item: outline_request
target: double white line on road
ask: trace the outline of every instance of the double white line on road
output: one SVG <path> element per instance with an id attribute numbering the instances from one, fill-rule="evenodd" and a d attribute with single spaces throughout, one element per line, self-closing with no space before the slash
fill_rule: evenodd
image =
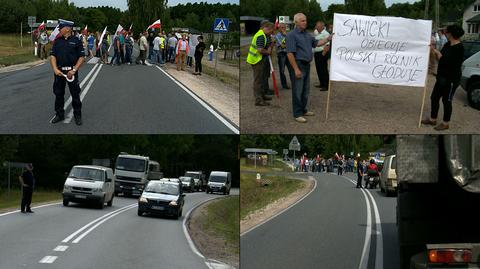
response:
<path id="1" fill-rule="evenodd" d="M 98 74 L 103 66 L 103 65 L 97 63 L 82 81 L 80 84 L 80 87 L 82 90 L 80 98 L 83 102 L 84 96 L 87 94 L 91 87 Z M 70 123 L 73 117 L 73 107 L 71 107 L 65 118 L 64 123 Z M 68 109 L 72 102 L 72 97 L 70 96 L 65 103 L 64 106 L 65 112 Z M 89 82 L 88 83 L 85 89 L 83 89 L 83 87 L 87 82 Z M 50 121 L 51 122 L 55 116 L 53 116 Z M 89 81 L 90 77 L 92 77 L 90 81 Z"/>
<path id="2" fill-rule="evenodd" d="M 117 215 L 136 207 L 138 204 L 131 204 L 108 213 L 90 222 L 71 234 L 62 241 L 62 243 L 67 243 L 75 237 L 76 237 L 72 242 L 72 243 L 76 244 L 92 231 L 103 223 Z M 59 256 L 44 256 L 38 263 L 53 263 Z M 64 252 L 70 247 L 67 245 L 57 245 L 52 251 L 59 252 Z M 78 237 L 75 236 L 79 235 Z"/>
<path id="3" fill-rule="evenodd" d="M 132 204 L 127 206 L 126 206 L 111 212 L 100 217 L 96 219 L 85 225 L 67 237 L 63 240 L 62 239 L 62 243 L 67 243 L 81 232 L 90 227 L 90 229 L 89 229 L 83 233 L 74 240 L 73 239 L 72 243 L 77 243 L 93 230 L 106 221 L 117 215 L 137 206 L 137 204 Z"/>
<path id="4" fill-rule="evenodd" d="M 376 249 L 375 268 L 378 269 L 383 268 L 383 242 L 381 222 L 377 205 L 374 198 L 368 189 L 360 188 L 365 199 L 366 204 L 367 208 L 367 221 L 364 245 L 360 262 L 359 269 L 364 269 L 368 268 L 368 261 L 370 253 L 371 243 L 371 238 L 372 234 L 376 234 Z M 371 223 L 371 211 L 370 202 L 372 203 L 374 212 L 375 222 L 375 232 Z M 351 179 L 347 177 L 342 175 L 342 177 L 346 179 L 356 186 L 356 183 Z"/>

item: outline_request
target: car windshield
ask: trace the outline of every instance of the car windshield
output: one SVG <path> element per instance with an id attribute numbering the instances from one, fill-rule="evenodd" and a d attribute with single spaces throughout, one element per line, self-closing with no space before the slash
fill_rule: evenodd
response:
<path id="1" fill-rule="evenodd" d="M 145 192 L 155 193 L 173 195 L 178 195 L 179 191 L 178 186 L 174 184 L 169 184 L 161 183 L 153 182 L 155 183 L 150 183 L 145 190 Z"/>
<path id="2" fill-rule="evenodd" d="M 189 183 L 191 179 L 190 177 L 180 177 L 180 179 L 182 182 L 186 182 Z"/>
<path id="3" fill-rule="evenodd" d="M 185 173 L 185 176 L 194 178 L 195 179 L 196 179 L 200 178 L 200 174 L 196 173 Z"/>
<path id="4" fill-rule="evenodd" d="M 222 183 L 226 181 L 226 177 L 222 176 L 210 176 L 209 181 L 212 182 L 220 182 Z"/>
<path id="5" fill-rule="evenodd" d="M 116 165 L 116 169 L 137 172 L 144 172 L 145 170 L 145 160 L 129 158 L 118 157 Z"/>
<path id="6" fill-rule="evenodd" d="M 69 177 L 74 178 L 84 179 L 98 181 L 104 181 L 104 176 L 105 174 L 103 170 L 95 169 L 91 168 L 75 167 L 70 171 Z"/>

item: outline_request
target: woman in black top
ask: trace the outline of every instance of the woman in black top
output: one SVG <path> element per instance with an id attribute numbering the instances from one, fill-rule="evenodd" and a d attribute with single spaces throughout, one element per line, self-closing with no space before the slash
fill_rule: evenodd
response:
<path id="1" fill-rule="evenodd" d="M 461 67 L 464 55 L 464 47 L 460 40 L 464 33 L 464 31 L 459 25 L 452 25 L 447 27 L 446 31 L 446 35 L 449 41 L 444 45 L 440 52 L 432 46 L 431 49 L 439 61 L 438 65 L 436 81 L 431 97 L 431 113 L 430 118 L 422 120 L 422 123 L 428 125 L 436 125 L 434 129 L 439 131 L 448 129 L 452 111 L 452 100 L 456 89 L 459 85 L 461 76 Z M 437 118 L 441 98 L 442 100 L 444 108 L 443 123 L 438 125 L 437 124 Z"/>
<path id="2" fill-rule="evenodd" d="M 197 45 L 195 49 L 195 55 L 194 53 L 195 61 L 195 72 L 192 74 L 197 75 L 201 75 L 202 71 L 202 64 L 201 62 L 203 57 L 204 51 L 206 47 L 205 43 L 203 42 L 203 38 L 204 37 L 200 36 L 198 38 L 199 43 Z"/>

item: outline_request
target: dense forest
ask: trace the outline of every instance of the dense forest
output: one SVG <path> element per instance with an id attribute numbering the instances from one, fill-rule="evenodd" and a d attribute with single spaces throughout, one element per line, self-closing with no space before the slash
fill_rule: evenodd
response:
<path id="1" fill-rule="evenodd" d="M 391 153 L 395 152 L 395 136 L 365 135 L 296 135 L 301 145 L 301 153 L 306 153 L 310 156 L 314 156 L 317 154 L 321 154 L 326 157 L 331 157 L 336 153 L 341 153 L 347 156 L 352 152 L 360 153 L 363 158 L 367 157 L 369 153 L 382 149 L 388 149 Z M 240 150 L 244 157 L 244 148 L 260 148 L 275 149 L 281 156 L 284 149 L 288 149 L 288 147 L 293 135 L 242 135 L 240 139 Z"/>
<path id="2" fill-rule="evenodd" d="M 6 187 L 8 174 L 7 168 L 3 165 L 5 161 L 16 162 L 32 162 L 35 167 L 35 173 L 40 187 L 54 188 L 58 189 L 62 188 L 65 178 L 65 173 L 69 171 L 72 166 L 78 164 L 91 164 L 93 159 L 110 159 L 113 164 L 117 155 L 121 152 L 148 156 L 160 163 L 161 169 L 166 177 L 177 177 L 183 174 L 185 170 L 202 170 L 206 172 L 214 170 L 232 171 L 233 185 L 238 186 L 239 172 L 238 147 L 238 136 L 216 135 L 111 135 L 36 135 L 34 136 L 0 136 L 0 191 Z M 18 181 L 17 177 L 20 172 L 17 168 L 12 178 L 16 185 Z"/>
<path id="3" fill-rule="evenodd" d="M 76 25 L 82 28 L 87 24 L 92 31 L 101 31 L 106 25 L 110 29 L 115 29 L 118 24 L 122 24 L 126 29 L 133 23 L 133 30 L 137 33 L 144 30 L 153 22 L 161 18 L 163 29 L 167 31 L 173 27 L 188 27 L 196 29 L 203 32 L 212 32 L 215 17 L 230 18 L 233 27 L 229 30 L 234 30 L 238 28 L 238 22 L 240 6 L 232 4 L 209 4 L 205 2 L 182 4 L 171 7 L 167 6 L 167 1 L 163 0 L 128 0 L 128 10 L 122 11 L 117 8 L 102 6 L 104 7 L 96 7 L 80 8 L 65 0 L 56 1 L 52 0 L 0 0 L 0 32 L 5 33 L 20 32 L 20 23 L 23 21 L 24 31 L 30 30 L 27 24 L 27 16 L 36 16 L 38 22 L 49 20 L 54 20 L 61 18 L 74 21 Z"/>
<path id="4" fill-rule="evenodd" d="M 315 0 L 299 0 L 295 1 L 287 0 L 242 0 L 240 11 L 241 15 L 258 16 L 267 18 L 273 21 L 278 16 L 288 15 L 292 20 L 295 13 L 302 12 L 306 14 L 308 19 L 309 28 L 313 28 L 317 20 L 323 20 L 328 23 L 332 23 L 334 13 L 358 14 L 364 15 L 391 16 L 396 16 L 417 19 L 424 18 L 425 0 L 420 0 L 413 3 L 396 3 L 387 8 L 384 0 L 345 0 L 345 4 L 331 4 L 326 10 L 322 10 L 319 3 Z M 439 0 L 440 10 L 440 20 L 442 23 L 449 22 L 455 22 L 460 23 L 462 18 L 464 9 L 470 4 L 474 2 L 473 0 Z M 434 6 L 435 0 L 429 1 L 429 10 L 428 19 L 434 19 Z"/>

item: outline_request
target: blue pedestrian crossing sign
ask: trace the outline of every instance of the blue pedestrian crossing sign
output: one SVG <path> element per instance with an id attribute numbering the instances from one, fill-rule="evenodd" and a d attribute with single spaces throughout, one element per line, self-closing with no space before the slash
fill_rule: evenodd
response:
<path id="1" fill-rule="evenodd" d="M 229 19 L 227 18 L 216 18 L 215 20 L 214 27 L 213 31 L 217 33 L 227 33 L 228 31 L 229 23 Z"/>

